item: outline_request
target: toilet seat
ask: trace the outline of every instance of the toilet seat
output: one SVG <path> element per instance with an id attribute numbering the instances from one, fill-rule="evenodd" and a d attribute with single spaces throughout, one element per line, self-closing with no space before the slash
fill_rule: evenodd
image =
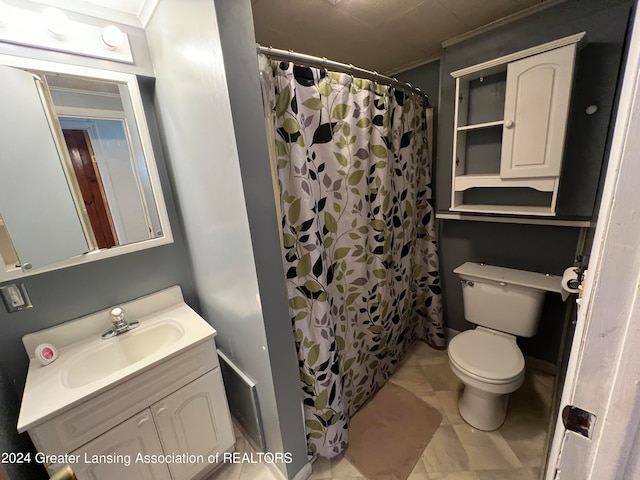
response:
<path id="1" fill-rule="evenodd" d="M 512 337 L 499 332 L 495 332 L 482 328 L 478 328 L 461 333 L 452 339 L 448 348 L 449 359 L 459 369 L 471 377 L 483 382 L 494 384 L 504 384 L 513 382 L 523 375 L 525 363 L 523 355 Z"/>

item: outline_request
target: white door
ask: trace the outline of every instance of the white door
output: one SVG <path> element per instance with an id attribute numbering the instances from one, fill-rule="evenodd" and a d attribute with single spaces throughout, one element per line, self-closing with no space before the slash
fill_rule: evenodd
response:
<path id="1" fill-rule="evenodd" d="M 221 376 L 220 369 L 216 368 L 155 404 L 151 408 L 165 452 L 179 454 L 186 453 L 193 456 L 202 455 L 204 462 L 171 463 L 169 467 L 173 480 L 188 480 L 212 465 L 208 461 L 208 456 L 229 449 L 234 443 L 234 435 Z"/>
<path id="2" fill-rule="evenodd" d="M 508 64 L 505 103 L 500 177 L 507 178 L 548 177 L 559 176 L 561 167 L 575 56 L 577 45 L 573 44 L 519 60 Z"/>
<path id="3" fill-rule="evenodd" d="M 79 480 L 109 480 L 113 479 L 142 480 L 171 480 L 166 464 L 151 461 L 146 462 L 144 456 L 141 463 L 136 461 L 138 455 L 162 455 L 162 450 L 150 410 L 147 409 L 119 425 L 75 451 L 73 455 L 80 455 L 78 465 L 71 465 Z"/>
<path id="4" fill-rule="evenodd" d="M 628 480 L 640 478 L 640 330 L 640 191 L 638 184 L 640 177 L 640 66 L 640 21 L 636 13 L 623 83 L 612 146 L 582 305 L 579 310 L 578 318 L 561 405 L 573 405 L 593 413 L 597 416 L 590 438 L 565 430 L 560 419 L 556 425 L 545 480 Z"/>

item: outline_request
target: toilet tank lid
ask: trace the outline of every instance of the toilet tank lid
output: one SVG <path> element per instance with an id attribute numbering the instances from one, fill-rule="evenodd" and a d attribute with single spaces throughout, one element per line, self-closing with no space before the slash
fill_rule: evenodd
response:
<path id="1" fill-rule="evenodd" d="M 522 286 L 540 290 L 562 293 L 561 281 L 561 277 L 557 276 L 535 272 L 514 269 L 490 265 L 471 262 L 467 262 L 454 269 L 454 273 L 469 279 L 475 278 L 479 280 L 483 279 L 498 282 L 504 282 L 509 284 Z"/>

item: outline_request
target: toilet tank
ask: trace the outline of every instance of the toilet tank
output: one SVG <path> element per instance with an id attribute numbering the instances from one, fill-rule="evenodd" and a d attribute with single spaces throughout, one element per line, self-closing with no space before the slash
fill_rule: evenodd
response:
<path id="1" fill-rule="evenodd" d="M 518 336 L 527 337 L 534 336 L 538 327 L 544 298 L 546 291 L 561 292 L 561 277 L 539 273 L 469 262 L 453 270 L 461 277 L 464 306 L 465 319 L 471 323 Z"/>

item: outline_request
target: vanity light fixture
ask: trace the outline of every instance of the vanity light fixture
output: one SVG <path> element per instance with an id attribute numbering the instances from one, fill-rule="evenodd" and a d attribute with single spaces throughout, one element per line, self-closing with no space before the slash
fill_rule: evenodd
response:
<path id="1" fill-rule="evenodd" d="M 55 38 L 61 39 L 65 37 L 69 30 L 70 22 L 67 16 L 60 10 L 54 7 L 47 7 L 42 12 L 42 18 L 47 29 Z"/>
<path id="2" fill-rule="evenodd" d="M 71 16 L 63 10 L 48 5 L 37 11 L 12 5 L 6 0 L 0 0 L 0 42 L 61 52 L 130 64 L 134 64 L 131 48 L 127 34 L 115 26 L 104 24 L 100 26 L 87 23 L 80 17 L 76 18 Z M 60 1 L 48 3 L 64 3 Z"/>
<path id="3" fill-rule="evenodd" d="M 109 25 L 103 29 L 102 34 L 102 40 L 109 49 L 113 50 L 121 46 L 124 41 L 125 36 L 123 32 L 117 26 L 113 25 Z"/>

